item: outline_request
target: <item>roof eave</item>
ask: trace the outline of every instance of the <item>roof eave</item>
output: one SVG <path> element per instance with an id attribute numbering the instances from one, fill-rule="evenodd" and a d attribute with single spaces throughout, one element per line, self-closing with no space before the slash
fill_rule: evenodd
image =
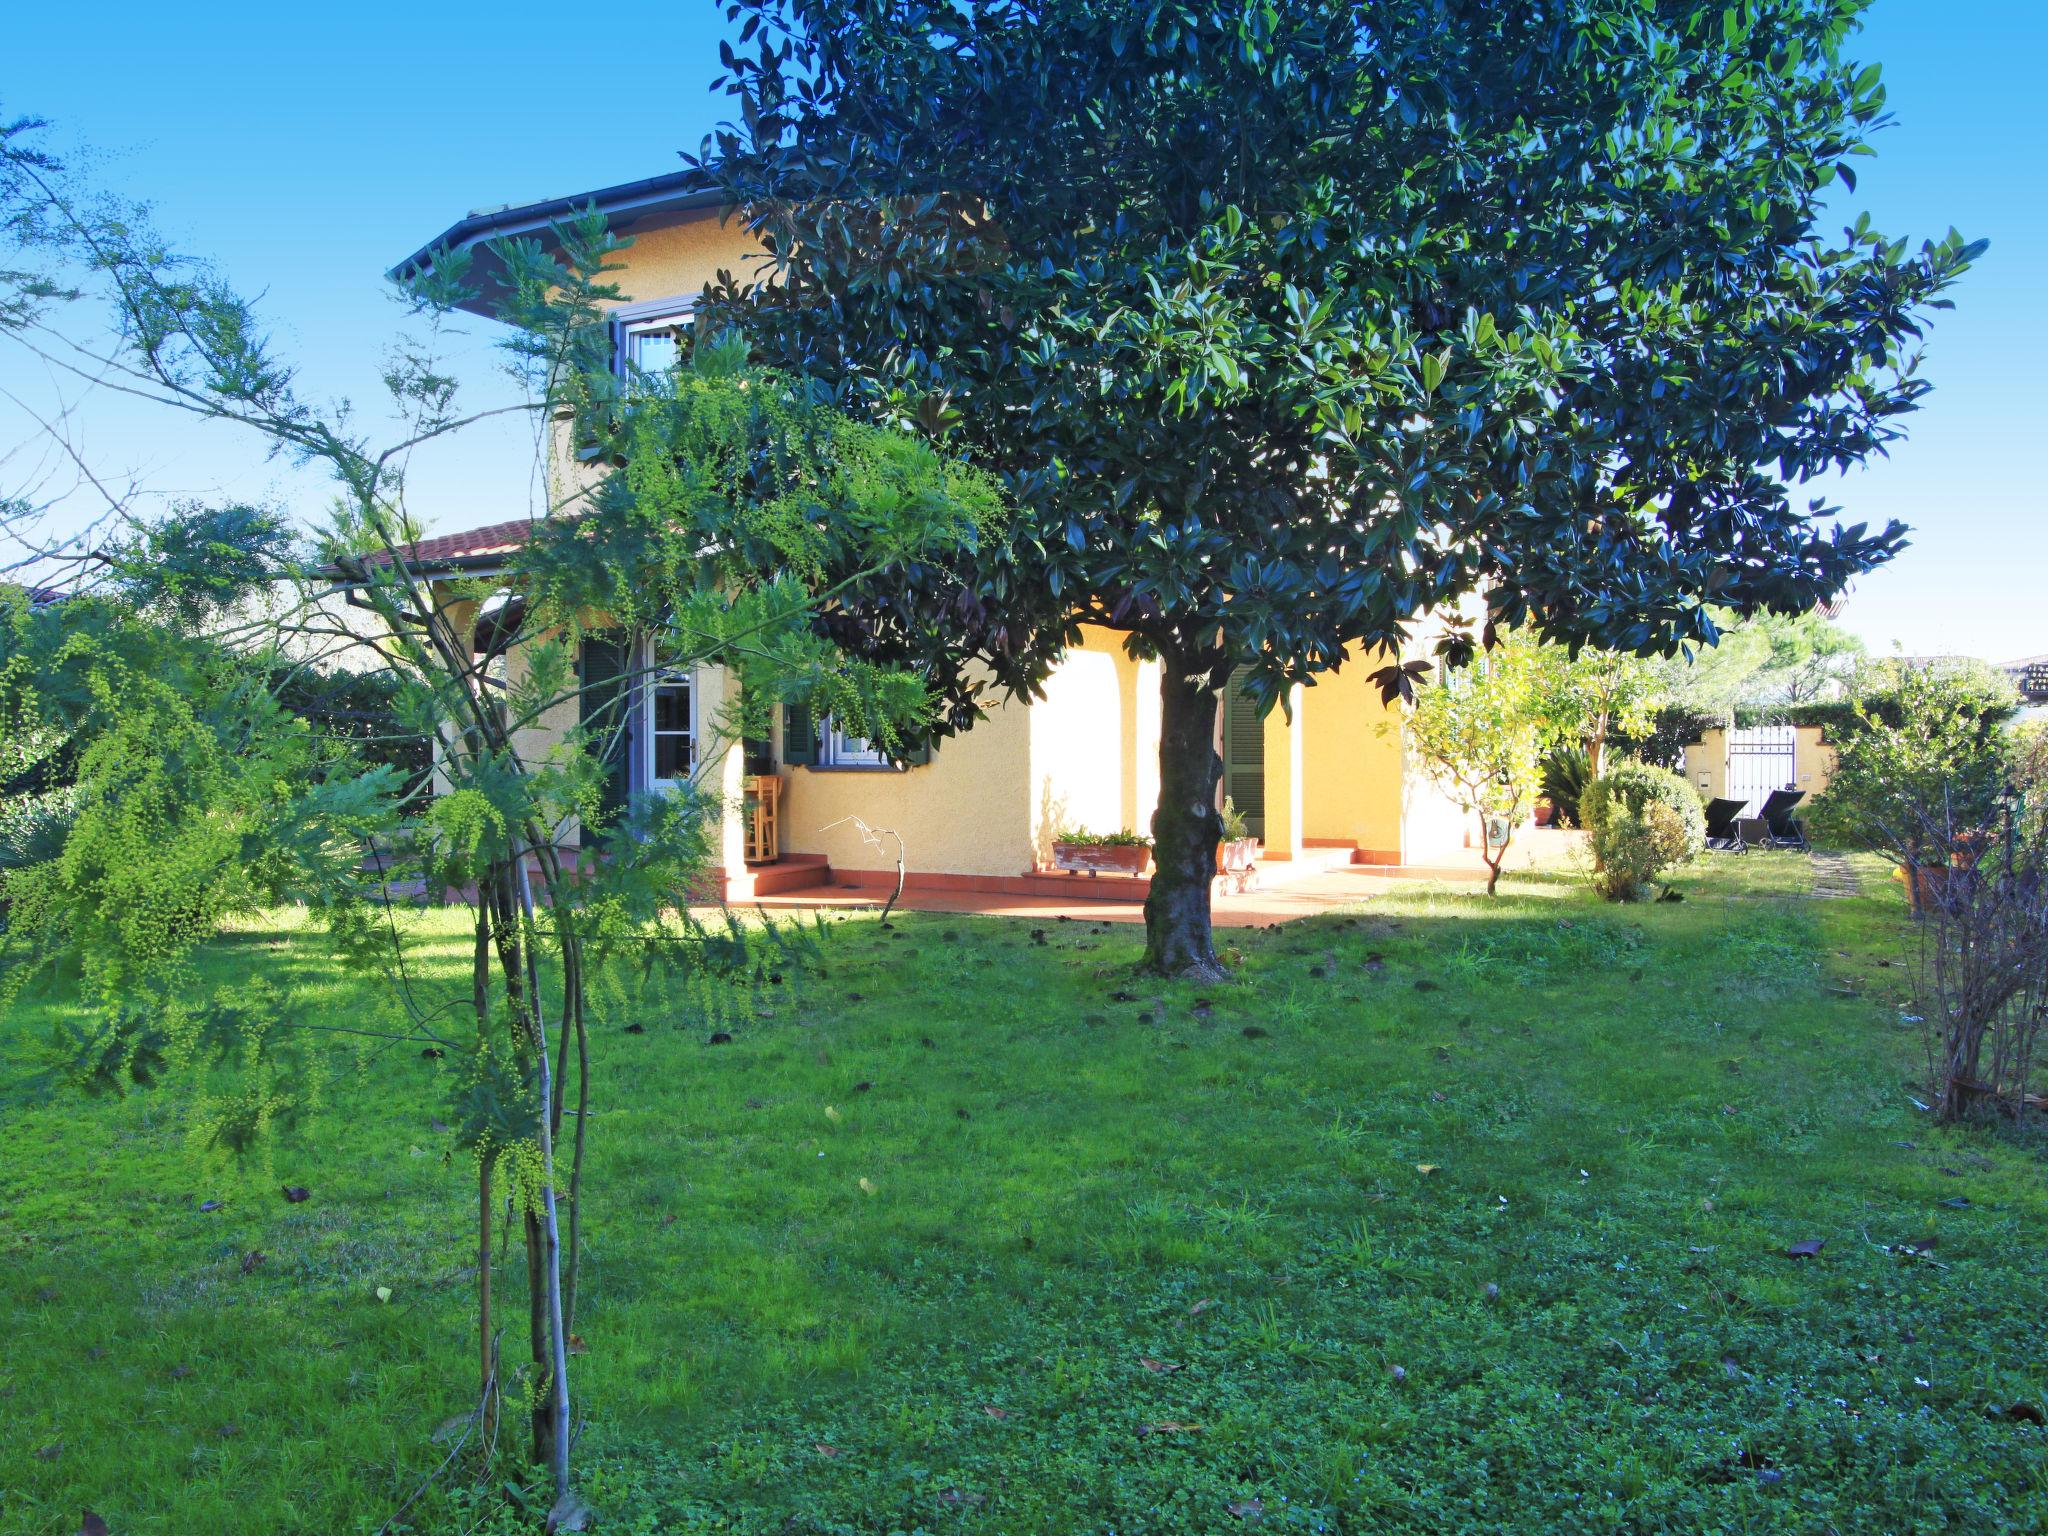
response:
<path id="1" fill-rule="evenodd" d="M 672 213 L 700 212 L 725 207 L 724 193 L 707 184 L 702 171 L 684 170 L 580 194 L 469 214 L 390 269 L 386 275 L 395 282 L 429 272 L 442 251 L 466 250 L 500 239 L 538 234 L 568 218 L 579 216 L 594 207 L 617 226 Z"/>

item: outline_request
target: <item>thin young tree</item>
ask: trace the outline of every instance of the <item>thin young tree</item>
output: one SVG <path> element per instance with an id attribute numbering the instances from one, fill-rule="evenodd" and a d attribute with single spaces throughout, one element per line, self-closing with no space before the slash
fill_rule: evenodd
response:
<path id="1" fill-rule="evenodd" d="M 600 625 L 663 666 L 712 664 L 743 672 L 748 689 L 715 730 L 707 761 L 778 700 L 804 697 L 887 743 L 924 726 L 925 694 L 916 676 L 839 655 L 813 622 L 840 592 L 902 562 L 946 563 L 995 530 L 1004 509 L 994 482 L 907 434 L 850 422 L 797 379 L 754 366 L 737 337 L 705 333 L 670 375 L 619 379 L 606 345 L 617 240 L 596 213 L 499 250 L 508 350 L 542 454 L 559 431 L 580 450 L 547 466 L 550 490 L 505 586 L 432 580 L 412 557 L 418 523 L 403 475 L 411 450 L 475 424 L 437 358 L 438 325 L 467 297 L 465 257 L 449 252 L 405 296 L 430 324 L 388 369 L 401 426 L 382 448 L 309 400 L 266 342 L 256 312 L 214 271 L 168 252 L 137 211 L 88 198 L 43 155 L 12 162 L 10 225 L 107 303 L 116 344 L 103 351 L 56 316 L 76 295 L 39 290 L 3 316 L 5 336 L 59 369 L 98 376 L 169 411 L 248 429 L 254 446 L 319 464 L 332 476 L 335 510 L 312 534 L 239 508 L 195 508 L 156 520 L 120 507 L 106 539 L 67 557 L 72 597 L 57 609 L 11 600 L 0 615 L 0 708 L 10 739 L 55 736 L 75 745 L 76 802 L 54 845 L 6 870 L 5 985 L 73 964 L 104 1014 L 74 1045 L 81 1076 L 147 1078 L 180 1041 L 236 1015 L 222 1000 L 193 996 L 189 956 L 225 916 L 286 897 L 311 904 L 348 960 L 388 980 L 408 1038 L 454 1058 L 458 1136 L 477 1156 L 478 1430 L 488 1445 L 506 1392 L 492 1298 L 494 1177 L 512 1182 L 526 1251 L 533 1457 L 551 1470 L 559 1525 L 582 1518 L 570 1485 L 568 1342 L 574 1329 L 591 1084 L 587 1017 L 591 976 L 625 948 L 660 966 L 708 968 L 738 986 L 764 937 L 731 922 L 715 932 L 688 914 L 719 803 L 709 790 L 607 806 L 600 782 L 639 686 L 635 673 L 595 700 L 579 687 L 572 645 Z M 279 701 L 280 678 L 365 638 L 335 620 L 334 588 L 366 610 L 414 734 L 433 742 L 439 792 L 417 825 L 403 825 L 400 776 L 305 730 Z M 474 939 L 471 976 L 454 995 L 431 995 L 393 891 L 468 892 Z M 220 1137 L 243 1145 L 291 1098 L 284 1067 L 273 1064 Z M 530 753 L 522 729 L 566 705 L 582 716 L 558 750 Z M 273 1007 L 251 1027 L 266 1040 L 297 1021 Z M 510 594 L 481 640 L 477 605 Z M 580 826 L 585 857 L 562 845 L 566 826 Z"/>

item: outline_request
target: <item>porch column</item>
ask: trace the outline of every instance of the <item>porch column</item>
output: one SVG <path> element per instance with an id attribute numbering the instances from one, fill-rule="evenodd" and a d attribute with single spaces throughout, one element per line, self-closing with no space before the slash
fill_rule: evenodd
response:
<path id="1" fill-rule="evenodd" d="M 697 670 L 694 680 L 699 737 L 706 755 L 694 774 L 699 786 L 719 801 L 719 821 L 712 841 L 714 856 L 728 877 L 737 877 L 745 871 L 745 751 L 743 741 L 725 738 L 717 729 L 717 722 L 736 715 L 738 680 L 723 667 L 704 667 Z"/>
<path id="2" fill-rule="evenodd" d="M 1264 753 L 1265 825 L 1263 842 L 1266 855 L 1293 858 L 1301 857 L 1304 846 L 1304 689 L 1294 684 L 1285 697 L 1285 710 L 1277 704 L 1264 721 Z"/>

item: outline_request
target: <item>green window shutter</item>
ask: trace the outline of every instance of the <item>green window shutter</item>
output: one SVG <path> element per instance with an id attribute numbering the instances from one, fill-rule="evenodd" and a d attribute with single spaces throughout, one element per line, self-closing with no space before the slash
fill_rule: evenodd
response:
<path id="1" fill-rule="evenodd" d="M 814 765 L 817 761 L 817 739 L 808 705 L 791 703 L 784 706 L 782 761 L 787 765 Z"/>
<path id="2" fill-rule="evenodd" d="M 1264 828 L 1265 783 L 1264 778 L 1265 744 L 1264 723 L 1251 696 L 1242 685 L 1247 668 L 1240 668 L 1232 673 L 1224 697 L 1224 792 L 1247 823 L 1250 835 L 1263 838 Z"/>
<path id="3" fill-rule="evenodd" d="M 609 822 L 624 812 L 630 792 L 630 766 L 635 723 L 626 693 L 630 666 L 629 648 L 616 638 L 588 634 L 583 640 L 580 657 L 579 721 L 596 739 L 590 744 L 602 761 L 605 776 L 600 808 Z"/>

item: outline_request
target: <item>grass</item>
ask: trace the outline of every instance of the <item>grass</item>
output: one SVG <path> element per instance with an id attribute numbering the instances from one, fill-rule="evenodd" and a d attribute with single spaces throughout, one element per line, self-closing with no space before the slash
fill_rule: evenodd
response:
<path id="1" fill-rule="evenodd" d="M 2037 1146 L 1989 1131 L 1940 1133 L 1908 1098 L 1919 1069 L 1898 894 L 1867 870 L 1861 899 L 1804 902 L 1804 861 L 1764 855 L 1712 864 L 1680 904 L 1611 909 L 1562 884 L 1522 882 L 1497 901 L 1425 887 L 1337 916 L 1229 938 L 1242 955 L 1232 983 L 1200 989 L 1136 979 L 1133 928 L 929 916 L 834 924 L 817 974 L 791 980 L 757 1019 L 707 1018 L 695 1001 L 625 1006 L 602 1026 L 579 1387 L 584 1485 L 615 1532 L 1708 1532 L 2041 1531 L 2048 1522 L 2048 1366 L 2041 1353 L 2048 1209 Z M 373 1532 L 443 1459 L 435 1430 L 464 1409 L 471 1368 L 468 1173 L 449 1161 L 438 1063 L 365 1047 L 334 1058 L 322 1113 L 242 1166 L 192 1152 L 176 1096 L 90 1102 L 36 1084 L 33 1052 L 62 1000 L 37 1000 L 0 1028 L 6 1154 L 0 1173 L 0 1532 L 71 1533 L 90 1507 L 117 1533 Z M 283 925 L 224 941 L 206 961 L 214 978 L 262 974 L 295 991 L 301 1015 L 378 1027 L 385 1004 L 331 972 L 316 939 Z M 501 1485 L 526 1473 L 509 1462 L 486 1491 L 436 1484 L 399 1530 L 444 1533 L 531 1529 Z M 463 947 L 453 927 L 438 957 L 456 979 Z"/>

